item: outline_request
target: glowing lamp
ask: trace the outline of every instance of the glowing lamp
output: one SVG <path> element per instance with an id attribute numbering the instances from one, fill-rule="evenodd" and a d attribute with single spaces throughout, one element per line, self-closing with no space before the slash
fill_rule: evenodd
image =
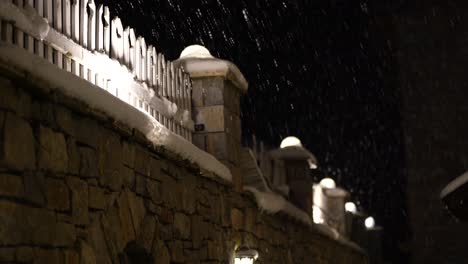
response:
<path id="1" fill-rule="evenodd" d="M 370 216 L 371 217 L 368 217 L 366 218 L 364 223 L 366 228 L 369 229 L 373 229 L 375 226 L 375 220 L 374 218 Z"/>
<path id="2" fill-rule="evenodd" d="M 348 212 L 353 213 L 353 214 L 357 213 L 357 209 L 356 205 L 352 202 L 349 202 L 345 203 L 345 211 Z"/>
<path id="3" fill-rule="evenodd" d="M 332 189 L 336 188 L 336 184 L 334 180 L 330 178 L 325 178 L 320 181 L 320 184 L 323 188 Z"/>
<path id="4" fill-rule="evenodd" d="M 258 251 L 257 251 L 253 249 L 249 249 L 248 247 L 242 246 L 238 248 L 235 253 L 235 260 L 234 264 L 253 264 L 254 262 L 258 257 Z"/>

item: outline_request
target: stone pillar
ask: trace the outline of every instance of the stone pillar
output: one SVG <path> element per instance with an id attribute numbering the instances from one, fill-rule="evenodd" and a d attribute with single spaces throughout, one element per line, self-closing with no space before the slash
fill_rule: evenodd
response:
<path id="1" fill-rule="evenodd" d="M 240 191 L 242 188 L 242 182 L 240 168 L 241 132 L 240 109 L 240 96 L 247 92 L 248 84 L 241 72 L 233 63 L 213 57 L 207 49 L 198 45 L 194 45 L 186 48 L 181 54 L 180 58 L 174 63 L 183 67 L 186 72 L 189 73 L 192 81 L 192 107 L 193 119 L 195 122 L 195 131 L 193 135 L 193 144 L 213 155 L 230 169 L 233 176 L 233 182 L 235 189 Z"/>

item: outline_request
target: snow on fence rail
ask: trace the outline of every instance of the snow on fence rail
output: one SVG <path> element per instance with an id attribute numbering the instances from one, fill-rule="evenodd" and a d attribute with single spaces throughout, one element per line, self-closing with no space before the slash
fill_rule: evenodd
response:
<path id="1" fill-rule="evenodd" d="M 102 5 L 96 6 L 93 0 L 0 0 L 1 41 L 21 47 L 59 67 L 80 77 L 106 90 L 113 95 L 150 115 L 169 129 L 190 141 L 192 140 L 193 122 L 191 118 L 191 82 L 188 74 L 184 73 L 182 68 L 176 68 L 172 62 L 165 59 L 164 55 L 157 52 L 155 47 L 147 44 L 143 37 L 137 37 L 133 29 L 128 27 L 124 28 L 118 16 L 111 20 L 108 7 Z"/>

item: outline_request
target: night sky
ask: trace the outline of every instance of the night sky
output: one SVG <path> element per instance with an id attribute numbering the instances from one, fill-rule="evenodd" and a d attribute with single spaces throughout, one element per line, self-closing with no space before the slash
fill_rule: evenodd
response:
<path id="1" fill-rule="evenodd" d="M 407 238 L 406 218 L 404 190 L 405 182 L 402 173 L 403 151 L 402 147 L 399 108 L 400 100 L 396 84 L 395 70 L 392 56 L 391 35 L 381 30 L 378 21 L 389 14 L 395 6 L 371 5 L 367 2 L 331 0 L 323 1 L 293 0 L 289 1 L 263 0 L 134 0 L 95 0 L 109 6 L 112 14 L 121 17 L 124 25 L 131 26 L 150 43 L 172 60 L 177 59 L 184 47 L 193 44 L 201 44 L 208 48 L 214 56 L 232 61 L 240 68 L 249 82 L 249 91 L 242 101 L 242 121 L 244 137 L 253 134 L 270 145 L 278 146 L 282 138 L 291 135 L 299 137 L 305 146 L 317 156 L 321 168 L 340 185 L 349 190 L 361 209 L 375 216 L 377 223 L 384 226 L 386 257 L 396 263 L 403 263 L 396 251 L 399 243 Z"/>

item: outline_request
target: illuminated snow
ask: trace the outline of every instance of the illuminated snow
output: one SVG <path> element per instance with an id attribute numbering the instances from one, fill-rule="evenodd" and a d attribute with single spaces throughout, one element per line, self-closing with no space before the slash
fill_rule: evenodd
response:
<path id="1" fill-rule="evenodd" d="M 202 168 L 213 173 L 222 178 L 228 181 L 232 181 L 232 176 L 228 168 L 211 155 L 206 152 L 199 149 L 189 142 L 169 130 L 149 115 L 137 109 L 89 82 L 61 69 L 41 58 L 33 55 L 22 49 L 15 46 L 5 44 L 0 47 L 0 62 L 24 73 L 33 80 L 44 84 L 51 90 L 57 90 L 69 96 L 77 99 L 85 103 L 91 108 L 102 112 L 106 114 L 111 118 L 117 120 L 142 133 L 154 144 L 165 148 L 198 165 Z"/>
<path id="2" fill-rule="evenodd" d="M 375 220 L 371 215 L 369 218 L 368 216 L 365 220 L 365 224 L 364 222 L 366 228 L 369 229 L 373 229 L 375 226 Z"/>
<path id="3" fill-rule="evenodd" d="M 352 202 L 348 202 L 345 204 L 345 208 L 346 212 L 349 212 L 354 214 L 357 213 L 357 206 Z"/>
<path id="4" fill-rule="evenodd" d="M 336 188 L 336 184 L 334 180 L 330 178 L 325 178 L 320 181 L 320 185 L 325 188 L 330 189 Z"/>
<path id="5" fill-rule="evenodd" d="M 200 45 L 193 45 L 186 47 L 182 52 L 180 56 L 181 59 L 186 58 L 214 58 L 211 54 L 208 49 Z"/>
<path id="6" fill-rule="evenodd" d="M 289 136 L 282 140 L 281 145 L 280 143 L 280 148 L 293 147 L 302 147 L 302 143 L 301 142 L 298 138 L 293 136 Z"/>
<path id="7" fill-rule="evenodd" d="M 444 187 L 440 194 L 440 197 L 443 198 L 454 191 L 461 186 L 467 183 L 468 183 L 468 172 L 465 172 L 464 174 L 451 181 L 446 187 Z"/>
<path id="8" fill-rule="evenodd" d="M 0 3 L 0 17 L 5 20 L 15 21 L 16 26 L 39 37 L 41 40 L 45 39 L 49 32 L 50 28 L 47 20 L 39 15 L 33 7 L 28 4 L 25 5 L 24 8 L 19 8 L 8 1 L 2 0 Z"/>

